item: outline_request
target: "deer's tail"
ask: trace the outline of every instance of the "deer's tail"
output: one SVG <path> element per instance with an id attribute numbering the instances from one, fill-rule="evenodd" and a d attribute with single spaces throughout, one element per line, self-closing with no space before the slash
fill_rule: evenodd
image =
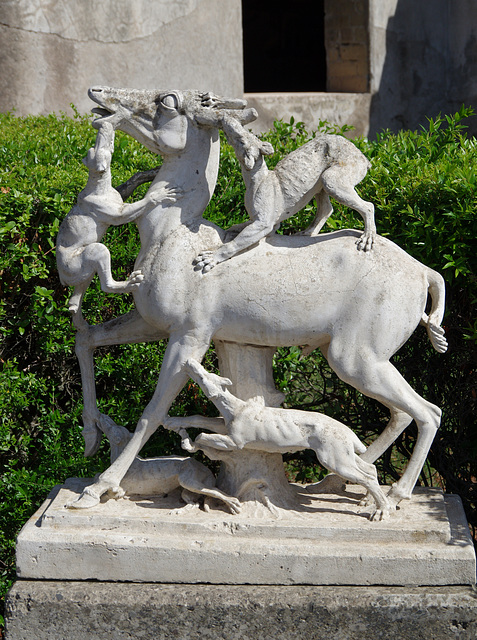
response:
<path id="1" fill-rule="evenodd" d="M 442 353 L 446 352 L 448 345 L 445 335 L 444 330 L 441 325 L 444 314 L 445 304 L 445 285 L 444 280 L 441 275 L 431 269 L 428 269 L 427 277 L 428 281 L 428 291 L 431 297 L 431 308 L 429 315 L 423 313 L 420 324 L 425 326 L 432 345 L 437 352 Z"/>

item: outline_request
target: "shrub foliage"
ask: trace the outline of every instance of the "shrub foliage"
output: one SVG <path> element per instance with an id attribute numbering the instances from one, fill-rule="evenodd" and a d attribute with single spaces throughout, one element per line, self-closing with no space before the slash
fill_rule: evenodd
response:
<path id="1" fill-rule="evenodd" d="M 58 116 L 20 118 L 2 113 L 0 148 L 2 163 L 0 170 L 0 329 L 1 333 L 0 424 L 0 531 L 2 592 L 9 586 L 14 574 L 14 541 L 16 533 L 54 485 L 71 476 L 88 476 L 102 470 L 109 461 L 106 447 L 93 459 L 82 458 L 80 374 L 74 354 L 74 334 L 67 309 L 68 291 L 60 285 L 55 264 L 55 239 L 60 223 L 74 203 L 88 176 L 81 161 L 96 136 L 87 118 Z M 433 352 L 424 329 L 419 328 L 393 361 L 416 391 L 443 409 L 443 420 L 419 482 L 438 486 L 462 496 L 471 527 L 477 528 L 476 497 L 477 478 L 476 383 L 477 321 L 474 311 L 477 296 L 476 269 L 477 140 L 466 136 L 464 120 L 473 113 L 464 107 L 456 115 L 430 120 L 425 131 L 384 132 L 374 141 L 363 139 L 355 141 L 374 165 L 359 188 L 362 197 L 375 203 L 378 232 L 390 238 L 419 260 L 445 275 L 448 298 L 445 326 L 450 349 L 444 356 Z M 287 394 L 287 406 L 326 412 L 351 426 L 366 443 L 383 430 L 389 416 L 382 406 L 339 381 L 318 352 L 301 360 L 298 348 L 279 349 L 275 369 L 277 385 Z M 154 390 L 165 344 L 119 346 L 99 350 L 96 359 L 98 395 L 103 410 L 132 429 Z M 237 161 L 230 147 L 224 142 L 218 184 L 205 216 L 225 228 L 247 218 L 243 203 L 243 183 Z M 117 185 L 135 172 L 157 166 L 157 158 L 127 136 L 117 133 L 112 177 Z M 131 271 L 140 246 L 134 224 L 111 229 L 104 240 L 112 252 L 114 277 L 120 280 Z M 96 278 L 85 297 L 86 319 L 94 324 L 119 315 L 132 308 L 131 296 L 102 294 Z M 411 425 L 378 463 L 381 483 L 395 481 L 414 446 L 416 431 Z M 269 166 L 314 135 L 293 120 L 289 123 L 278 122 L 264 137 L 276 147 Z M 286 458 L 289 476 L 306 482 L 321 477 L 313 453 L 303 452 Z M 213 411 L 198 388 L 190 383 L 178 397 L 172 411 L 178 415 Z M 358 215 L 337 203 L 325 230 L 363 226 Z M 160 429 L 144 453 L 181 453 L 177 436 Z M 313 203 L 282 225 L 281 233 L 292 233 L 307 226 L 314 213 Z M 318 131 L 343 133 L 322 122 Z M 146 187 L 140 188 L 133 197 L 141 198 Z M 213 352 L 208 365 L 214 366 Z"/>

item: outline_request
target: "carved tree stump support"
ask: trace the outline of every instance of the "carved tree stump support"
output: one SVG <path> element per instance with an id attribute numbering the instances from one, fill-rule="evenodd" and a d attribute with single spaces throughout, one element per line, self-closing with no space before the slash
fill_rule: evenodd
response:
<path id="1" fill-rule="evenodd" d="M 236 451 L 216 451 L 216 459 L 223 461 L 217 481 L 218 488 L 230 495 L 236 496 L 243 502 L 249 503 L 247 510 L 263 511 L 263 506 L 269 511 L 278 515 L 277 508 L 292 509 L 297 506 L 296 494 L 286 478 L 281 453 L 269 453 L 247 449 Z M 242 400 L 248 400 L 253 397 L 262 396 L 268 406 L 280 406 L 285 396 L 275 388 L 272 365 L 275 348 L 227 343 L 227 350 L 224 349 L 224 343 L 216 341 L 215 346 L 219 361 L 220 374 L 234 381 L 230 391 Z"/>

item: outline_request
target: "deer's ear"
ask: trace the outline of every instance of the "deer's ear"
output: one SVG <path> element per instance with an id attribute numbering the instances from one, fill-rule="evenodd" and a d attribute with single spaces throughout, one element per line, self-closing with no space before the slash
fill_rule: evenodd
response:
<path id="1" fill-rule="evenodd" d="M 226 386 L 232 386 L 233 384 L 233 382 L 228 378 L 222 378 L 222 384 L 224 384 Z"/>

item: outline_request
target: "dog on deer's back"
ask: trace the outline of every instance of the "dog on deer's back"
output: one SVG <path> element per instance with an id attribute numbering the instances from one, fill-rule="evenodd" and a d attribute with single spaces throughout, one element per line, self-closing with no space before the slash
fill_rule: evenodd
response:
<path id="1" fill-rule="evenodd" d="M 225 242 L 223 246 L 213 251 L 207 250 L 198 255 L 193 264 L 205 274 L 220 263 L 249 248 L 276 230 L 281 223 L 295 214 L 314 197 L 317 204 L 317 211 L 314 221 L 303 234 L 313 236 L 317 235 L 333 211 L 329 196 L 360 213 L 363 218 L 365 226 L 362 236 L 357 241 L 358 250 L 368 251 L 372 249 L 376 234 L 373 204 L 362 199 L 355 190 L 355 186 L 363 180 L 370 166 L 370 162 L 353 143 L 342 136 L 331 134 L 320 134 L 283 158 L 272 171 L 268 169 L 264 156 L 274 153 L 272 145 L 259 139 L 232 116 L 225 114 L 220 124 L 239 161 L 246 189 L 245 196 L 245 207 L 250 218 L 247 222 L 231 227 L 230 233 L 238 233 L 235 238 Z"/>
<path id="2" fill-rule="evenodd" d="M 115 493 L 117 497 L 127 494 L 132 495 L 155 496 L 168 494 L 178 488 L 182 489 L 181 498 L 188 504 L 197 503 L 201 496 L 205 496 L 204 509 L 209 511 L 209 503 L 207 498 L 214 498 L 220 500 L 226 504 L 231 513 L 238 514 L 242 506 L 238 499 L 227 495 L 215 486 L 215 478 L 210 470 L 198 461 L 189 457 L 165 456 L 146 459 L 136 457 Z M 125 427 L 118 425 L 107 415 L 101 413 L 100 427 L 110 443 L 111 449 L 111 464 L 118 457 L 133 435 Z"/>

